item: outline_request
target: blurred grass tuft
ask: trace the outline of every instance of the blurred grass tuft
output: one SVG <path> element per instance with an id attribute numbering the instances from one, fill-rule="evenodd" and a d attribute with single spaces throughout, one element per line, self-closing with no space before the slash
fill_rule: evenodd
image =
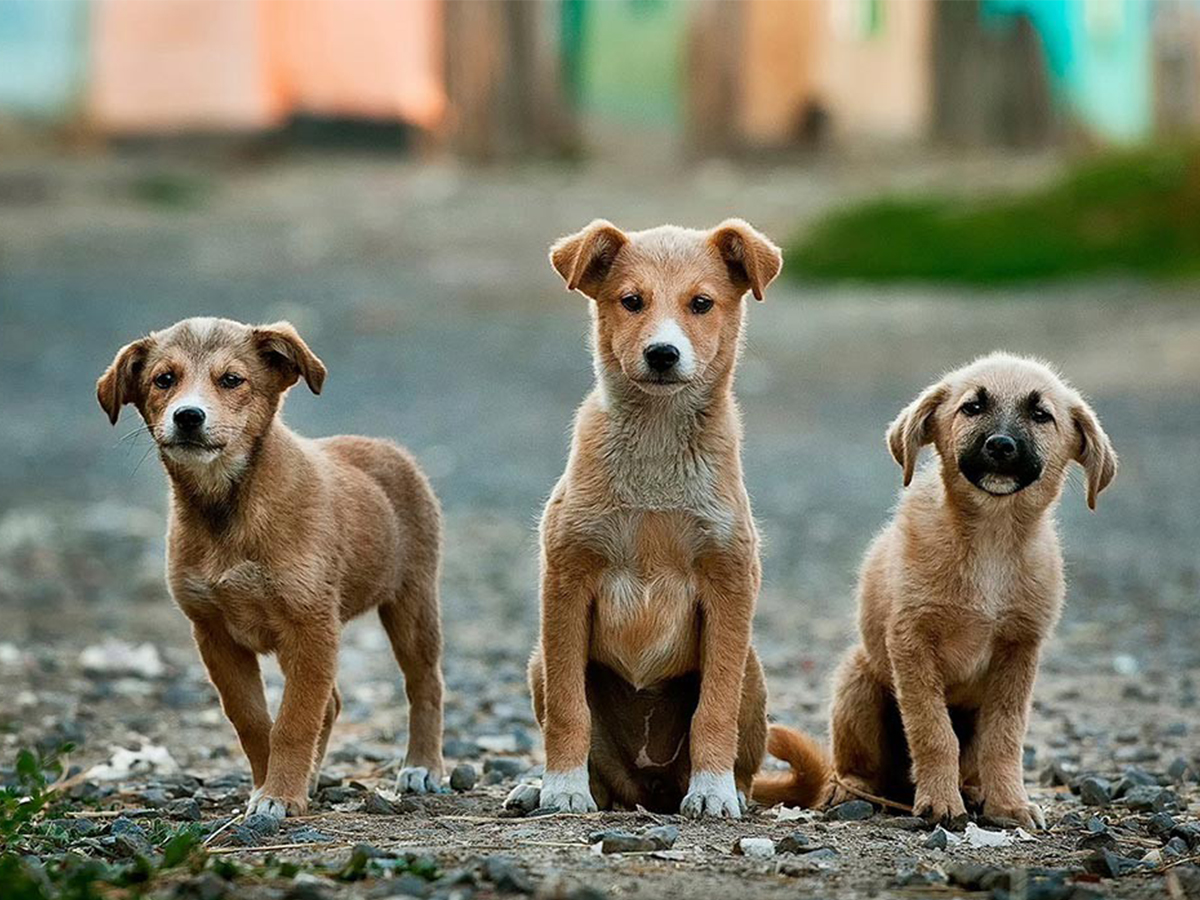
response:
<path id="1" fill-rule="evenodd" d="M 137 200 L 147 205 L 166 209 L 193 210 L 202 206 L 212 188 L 208 180 L 198 175 L 176 172 L 154 172 L 137 177 L 129 185 L 130 194 Z"/>
<path id="2" fill-rule="evenodd" d="M 1158 277 L 1200 275 L 1200 145 L 1155 148 L 1109 155 L 1079 164 L 1053 185 L 1028 193 L 977 199 L 929 198 L 886 198 L 835 211 L 794 240 L 786 250 L 787 272 L 794 277 L 870 281 L 944 281 L 986 286 L 1100 273 L 1133 273 Z"/>

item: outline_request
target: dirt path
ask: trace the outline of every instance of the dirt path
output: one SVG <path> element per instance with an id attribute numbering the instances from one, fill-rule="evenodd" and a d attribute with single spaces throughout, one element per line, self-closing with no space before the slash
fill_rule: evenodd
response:
<path id="1" fill-rule="evenodd" d="M 480 858 L 508 857 L 546 897 L 586 884 L 613 897 L 954 896 L 943 877 L 967 861 L 1003 868 L 1081 869 L 1089 852 L 1076 849 L 1092 812 L 1111 824 L 1120 854 L 1165 853 L 1146 813 L 1125 804 L 1086 810 L 1071 789 L 1037 783 L 1056 764 L 1070 781 L 1094 772 L 1117 783 L 1130 765 L 1160 776 L 1177 798 L 1176 825 L 1197 822 L 1197 784 L 1167 774 L 1176 758 L 1199 770 L 1198 546 L 1196 452 L 1200 411 L 1200 311 L 1187 285 L 1168 289 L 1111 281 L 995 295 L 782 285 L 754 309 L 738 385 L 747 427 L 746 476 L 766 541 L 757 633 L 776 718 L 823 733 L 829 671 L 853 634 L 853 577 L 859 556 L 899 491 L 899 472 L 882 447 L 882 430 L 900 405 L 944 369 L 997 346 L 1050 357 L 1092 398 L 1123 459 L 1119 480 L 1089 515 L 1076 478 L 1060 512 L 1071 582 L 1066 617 L 1047 653 L 1029 741 L 1028 779 L 1057 826 L 1047 835 L 999 849 L 924 848 L 928 833 L 881 814 L 863 822 L 779 821 L 767 810 L 735 824 L 671 821 L 681 832 L 667 855 L 600 856 L 587 845 L 590 832 L 656 824 L 631 814 L 583 819 L 498 819 L 501 797 L 541 756 L 522 676 L 537 621 L 532 523 L 563 462 L 570 415 L 590 381 L 584 300 L 564 294 L 543 258 L 548 241 L 600 214 L 634 228 L 666 219 L 703 225 L 739 213 L 780 237 L 795 218 L 873 185 L 845 170 L 758 172 L 752 181 L 716 167 L 656 184 L 615 186 L 610 175 L 545 171 L 471 174 L 449 168 L 296 161 L 251 169 L 189 168 L 203 186 L 198 208 L 159 208 L 131 200 L 132 168 L 112 161 L 13 167 L 0 174 L 43 179 L 42 201 L 0 214 L 0 441 L 7 450 L 0 477 L 0 760 L 36 741 L 76 740 L 75 763 L 89 766 L 142 741 L 166 748 L 181 770 L 94 784 L 99 806 L 131 810 L 194 798 L 205 822 L 222 823 L 246 799 L 240 755 L 162 583 L 163 479 L 147 447 L 109 428 L 92 397 L 92 383 L 118 345 L 143 330 L 203 311 L 251 319 L 292 318 L 331 368 L 325 394 L 290 398 L 288 420 L 303 432 L 365 431 L 404 440 L 427 466 L 446 508 L 447 756 L 474 765 L 486 783 L 469 792 L 414 801 L 394 816 L 359 811 L 404 746 L 404 697 L 381 630 L 372 619 L 348 630 L 340 680 L 347 702 L 327 768 L 330 784 L 310 818 L 261 841 L 289 845 L 300 827 L 320 833 L 313 850 L 281 849 L 275 856 L 343 864 L 355 843 L 432 853 L 443 872 Z M 89 671 L 79 654 L 108 638 L 154 646 L 160 672 Z M 751 859 L 732 853 L 738 837 L 782 838 L 798 830 L 829 854 Z M 391 896 L 403 885 L 376 862 L 371 879 L 346 883 L 322 877 L 310 886 L 317 895 Z M 1168 887 L 1161 872 L 1138 872 L 1087 886 L 1116 897 L 1160 897 Z M 504 864 L 493 862 L 490 877 L 472 875 L 479 897 L 498 892 Z M 237 891 L 279 897 L 283 881 L 247 879 Z M 109 819 L 100 819 L 92 851 L 110 853 Z M 243 847 L 222 857 L 255 859 L 264 852 Z M 913 185 L 926 177 L 919 170 L 895 176 Z"/>

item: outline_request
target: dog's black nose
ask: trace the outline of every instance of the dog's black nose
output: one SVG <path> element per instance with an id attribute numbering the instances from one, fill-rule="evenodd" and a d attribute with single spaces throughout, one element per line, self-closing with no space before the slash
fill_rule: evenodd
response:
<path id="1" fill-rule="evenodd" d="M 986 439 L 984 447 L 985 451 L 990 458 L 997 462 L 1007 462 L 1016 456 L 1018 448 L 1015 440 L 1006 434 L 993 434 Z"/>
<path id="2" fill-rule="evenodd" d="M 649 345 L 644 352 L 645 359 L 649 367 L 654 371 L 661 374 L 669 370 L 678 362 L 680 355 L 678 348 L 673 345 L 664 343 Z"/>
<path id="3" fill-rule="evenodd" d="M 194 430 L 200 427 L 205 421 L 205 414 L 203 410 L 197 407 L 187 406 L 178 408 L 173 415 L 173 421 L 178 428 L 188 431 Z"/>

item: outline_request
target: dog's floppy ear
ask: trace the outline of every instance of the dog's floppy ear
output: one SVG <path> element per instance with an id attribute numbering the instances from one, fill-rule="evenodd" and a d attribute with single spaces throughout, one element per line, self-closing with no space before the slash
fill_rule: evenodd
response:
<path id="1" fill-rule="evenodd" d="M 257 349 L 270 365 L 282 374 L 284 387 L 290 387 L 302 376 L 314 394 L 320 394 L 327 372 L 326 367 L 301 338 L 293 326 L 286 321 L 254 328 L 252 334 Z"/>
<path id="2" fill-rule="evenodd" d="M 898 415 L 888 428 L 886 439 L 891 453 L 903 470 L 903 485 L 908 486 L 911 482 L 920 448 L 933 440 L 932 416 L 947 396 L 948 390 L 944 383 L 939 382 L 927 388 Z"/>
<path id="3" fill-rule="evenodd" d="M 1097 495 L 1108 486 L 1115 476 L 1118 462 L 1117 455 L 1097 416 L 1085 401 L 1081 400 L 1071 410 L 1072 421 L 1079 437 L 1079 445 L 1074 457 L 1084 468 L 1087 481 L 1087 504 L 1090 509 L 1095 509 Z"/>
<path id="4" fill-rule="evenodd" d="M 119 350 L 112 362 L 96 383 L 97 400 L 107 414 L 112 424 L 117 423 L 123 404 L 136 403 L 140 398 L 140 373 L 151 343 L 150 338 L 142 338 L 126 345 Z"/>
<path id="5" fill-rule="evenodd" d="M 577 290 L 594 299 L 603 280 L 620 250 L 628 240 L 623 232 L 607 220 L 596 219 L 579 232 L 559 239 L 551 246 L 550 257 L 552 265 L 563 279 L 569 291 Z"/>
<path id="6" fill-rule="evenodd" d="M 724 261 L 736 286 L 752 292 L 756 300 L 763 301 L 765 288 L 776 278 L 782 268 L 782 254 L 779 247 L 742 219 L 733 218 L 723 222 L 714 229 L 711 240 Z"/>

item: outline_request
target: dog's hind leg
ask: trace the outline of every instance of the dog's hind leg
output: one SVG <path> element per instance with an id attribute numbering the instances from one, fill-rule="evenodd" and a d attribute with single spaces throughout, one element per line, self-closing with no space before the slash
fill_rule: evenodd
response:
<path id="1" fill-rule="evenodd" d="M 318 743 L 314 766 L 310 784 L 310 796 L 315 795 L 332 728 L 342 709 L 342 702 L 338 688 L 335 683 L 326 708 L 321 734 Z"/>
<path id="2" fill-rule="evenodd" d="M 436 575 L 405 585 L 395 600 L 379 606 L 379 616 L 388 636 L 395 656 L 404 676 L 409 708 L 408 745 L 404 765 L 397 779 L 397 790 L 416 793 L 436 792 L 440 787 L 444 766 L 442 752 L 443 726 L 443 683 L 441 669 L 442 645 Z"/>
<path id="3" fill-rule="evenodd" d="M 835 784 L 829 802 L 835 804 L 857 798 L 853 790 L 885 796 L 894 786 L 895 755 L 906 757 L 902 735 L 895 735 L 890 720 L 897 718 L 891 693 L 871 672 L 864 649 L 860 646 L 851 650 L 840 665 L 835 676 L 831 714 L 831 749 L 836 779 L 842 784 Z M 896 747 L 897 736 L 902 746 Z"/>

